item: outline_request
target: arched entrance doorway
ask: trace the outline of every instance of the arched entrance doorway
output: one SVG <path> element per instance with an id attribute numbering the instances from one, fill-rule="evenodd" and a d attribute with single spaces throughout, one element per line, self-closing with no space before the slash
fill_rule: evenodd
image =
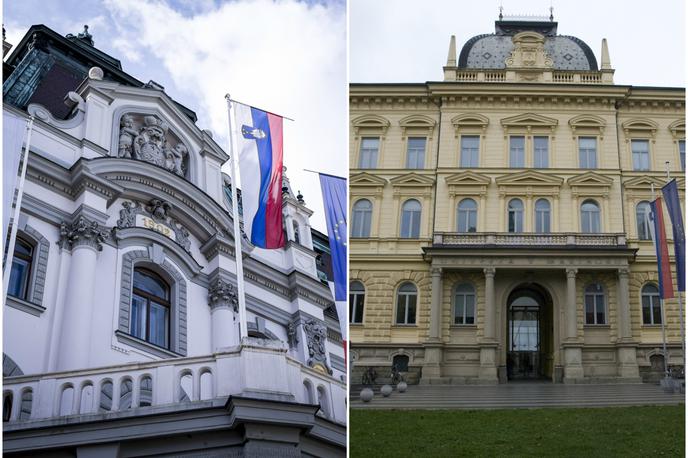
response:
<path id="1" fill-rule="evenodd" d="M 553 371 L 553 310 L 551 297 L 544 288 L 536 284 L 526 284 L 516 287 L 510 294 L 507 301 L 507 376 L 509 380 L 525 380 L 552 379 Z"/>

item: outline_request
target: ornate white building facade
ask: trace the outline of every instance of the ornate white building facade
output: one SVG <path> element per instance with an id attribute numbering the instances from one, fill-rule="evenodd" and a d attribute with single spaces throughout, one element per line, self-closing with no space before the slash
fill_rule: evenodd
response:
<path id="1" fill-rule="evenodd" d="M 208 132 L 197 127 L 195 113 L 172 100 L 157 82 L 142 83 L 122 71 L 120 62 L 96 49 L 89 33 L 64 37 L 44 26 L 33 26 L 7 59 L 3 91 L 5 115 L 22 118 L 35 117 L 9 292 L 4 309 L 4 449 L 8 456 L 142 456 L 147 455 L 202 456 L 334 456 L 346 454 L 346 387 L 344 357 L 338 323 L 327 311 L 333 304 L 331 292 L 320 274 L 309 223 L 312 212 L 292 192 L 287 179 L 283 185 L 285 225 L 289 242 L 281 250 L 261 250 L 242 240 L 249 337 L 240 342 L 236 295 L 235 252 L 228 188 L 231 180 L 220 169 L 229 158 Z"/>

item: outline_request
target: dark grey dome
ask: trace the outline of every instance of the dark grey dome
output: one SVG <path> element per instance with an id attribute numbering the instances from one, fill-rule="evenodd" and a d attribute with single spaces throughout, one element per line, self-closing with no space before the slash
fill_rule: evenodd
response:
<path id="1" fill-rule="evenodd" d="M 553 69 L 558 70 L 598 70 L 596 58 L 588 45 L 576 37 L 556 34 L 557 22 L 507 21 L 495 21 L 495 34 L 485 34 L 476 36 L 467 41 L 464 45 L 459 56 L 458 67 L 472 69 L 502 69 L 506 67 L 505 60 L 510 56 L 514 46 L 512 38 L 515 34 L 525 31 L 532 31 L 545 35 L 544 49 L 553 62 Z"/>

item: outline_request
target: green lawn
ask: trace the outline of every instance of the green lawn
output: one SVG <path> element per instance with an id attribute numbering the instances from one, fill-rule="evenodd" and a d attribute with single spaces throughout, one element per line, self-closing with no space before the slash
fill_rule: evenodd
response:
<path id="1" fill-rule="evenodd" d="M 539 457 L 543 456 L 608 458 L 613 457 L 684 457 L 684 406 L 673 406 L 598 408 L 567 408 L 500 410 L 410 410 L 386 411 L 350 409 L 350 457 L 454 457 L 458 456 L 483 457 Z"/>

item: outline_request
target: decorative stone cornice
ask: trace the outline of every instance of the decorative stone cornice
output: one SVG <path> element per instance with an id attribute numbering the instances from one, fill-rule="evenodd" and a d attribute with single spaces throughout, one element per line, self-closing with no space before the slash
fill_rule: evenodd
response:
<path id="1" fill-rule="evenodd" d="M 225 282 L 220 278 L 216 278 L 210 285 L 208 292 L 208 300 L 211 310 L 224 307 L 233 309 L 236 313 L 238 310 L 238 299 L 237 294 L 233 285 Z"/>
<path id="2" fill-rule="evenodd" d="M 58 244 L 61 248 L 71 249 L 80 246 L 90 246 L 98 251 L 102 251 L 102 245 L 108 236 L 108 231 L 99 225 L 97 222 L 89 220 L 83 216 L 79 216 L 76 220 L 70 223 L 62 222 L 60 229 L 60 236 Z"/>

